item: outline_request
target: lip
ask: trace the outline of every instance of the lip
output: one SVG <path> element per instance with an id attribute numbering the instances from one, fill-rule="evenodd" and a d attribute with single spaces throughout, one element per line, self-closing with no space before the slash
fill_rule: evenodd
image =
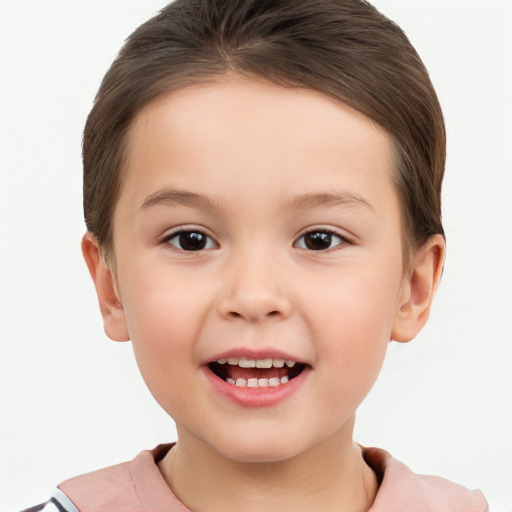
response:
<path id="1" fill-rule="evenodd" d="M 293 355 L 285 352 L 274 349 L 264 349 L 238 348 L 216 354 L 207 360 L 203 361 L 201 365 L 205 366 L 212 362 L 217 361 L 220 359 L 235 358 L 241 359 L 242 358 L 255 360 L 258 359 L 278 359 L 291 360 L 297 363 L 307 364 L 307 362 L 297 358 Z"/>
<path id="2" fill-rule="evenodd" d="M 215 393 L 234 404 L 247 408 L 260 408 L 274 406 L 284 401 L 300 390 L 307 380 L 312 369 L 306 362 L 304 368 L 301 373 L 286 383 L 275 387 L 259 387 L 255 388 L 245 387 L 239 387 L 228 383 L 211 371 L 207 364 L 225 358 L 268 359 L 266 358 L 292 360 L 298 363 L 302 362 L 290 354 L 278 350 L 252 349 L 236 349 L 231 351 L 223 352 L 214 356 L 202 365 L 201 369 L 206 380 Z"/>

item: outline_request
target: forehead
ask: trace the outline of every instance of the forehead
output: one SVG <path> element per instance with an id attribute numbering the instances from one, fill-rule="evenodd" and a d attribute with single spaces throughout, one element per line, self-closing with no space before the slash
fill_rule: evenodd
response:
<path id="1" fill-rule="evenodd" d="M 163 95 L 142 109 L 135 118 L 129 132 L 121 198 L 133 203 L 153 192 L 155 187 L 193 188 L 200 193 L 237 195 L 242 186 L 255 192 L 266 187 L 268 196 L 284 197 L 307 192 L 326 192 L 336 181 L 341 186 L 357 189 L 360 194 L 375 195 L 382 186 L 392 187 L 390 170 L 392 158 L 390 137 L 381 127 L 360 113 L 318 92 L 306 89 L 286 88 L 260 81 L 232 77 L 211 83 L 192 86 Z"/>

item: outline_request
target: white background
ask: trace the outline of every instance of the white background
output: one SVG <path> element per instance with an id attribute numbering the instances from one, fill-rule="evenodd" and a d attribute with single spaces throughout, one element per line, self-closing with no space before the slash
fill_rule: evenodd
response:
<path id="1" fill-rule="evenodd" d="M 0 135 L 0 362 L 0 510 L 29 506 L 47 499 L 54 485 L 71 476 L 133 458 L 140 450 L 175 439 L 174 426 L 153 400 L 138 373 L 129 345 L 110 342 L 104 334 L 95 296 L 79 247 L 82 231 L 80 142 L 83 125 L 100 80 L 126 36 L 164 3 L 156 0 L 48 1 L 1 0 Z M 364 444 L 384 447 L 418 472 L 439 474 L 473 488 L 483 489 L 496 512 L 512 512 L 512 200 L 512 100 L 512 0 L 375 0 L 374 4 L 403 27 L 428 66 L 445 112 L 448 132 L 448 159 L 444 195 L 444 218 L 448 241 L 446 270 L 429 325 L 415 341 L 407 345 L 392 344 L 380 379 L 359 412 L 355 439 Z"/>

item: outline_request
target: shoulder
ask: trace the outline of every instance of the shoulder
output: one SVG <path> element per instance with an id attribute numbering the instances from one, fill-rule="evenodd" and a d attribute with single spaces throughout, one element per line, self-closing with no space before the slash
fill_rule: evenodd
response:
<path id="1" fill-rule="evenodd" d="M 25 510 L 21 512 L 117 512 L 121 511 L 126 512 L 154 511 L 163 512 L 188 512 L 184 505 L 179 502 L 165 482 L 158 468 L 158 461 L 171 449 L 173 444 L 159 446 L 153 450 L 143 451 L 131 461 L 119 464 L 72 478 L 61 483 L 52 497 L 48 502 Z"/>
<path id="2" fill-rule="evenodd" d="M 153 450 L 143 451 L 131 461 L 109 467 L 69 479 L 60 484 L 58 488 L 65 493 L 81 512 L 102 512 L 120 510 L 125 512 L 145 510 L 178 510 L 174 507 L 169 509 L 169 505 L 173 505 L 177 501 L 161 475 L 157 465 L 158 461 L 168 452 L 172 445 L 160 445 Z"/>
<path id="3" fill-rule="evenodd" d="M 58 486 L 58 489 L 62 491 L 78 506 L 80 510 L 99 510 L 103 508 L 112 506 L 125 507 L 135 504 L 139 505 L 130 472 L 130 462 L 120 464 L 75 477 L 65 481 Z"/>
<path id="4" fill-rule="evenodd" d="M 363 448 L 363 454 L 366 461 L 376 473 L 380 482 L 380 487 L 375 501 L 369 512 L 409 512 L 413 510 L 417 512 L 488 512 L 488 506 L 483 494 L 477 490 L 471 490 L 442 478 L 428 475 L 419 475 L 410 470 L 406 465 L 395 459 L 386 451 L 376 448 Z"/>

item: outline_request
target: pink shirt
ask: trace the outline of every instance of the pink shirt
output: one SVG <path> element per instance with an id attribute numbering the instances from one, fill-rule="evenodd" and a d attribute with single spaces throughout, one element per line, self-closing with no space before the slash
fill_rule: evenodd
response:
<path id="1" fill-rule="evenodd" d="M 188 508 L 177 499 L 164 480 L 156 464 L 173 445 L 159 445 L 153 451 L 144 451 L 131 461 L 73 478 L 62 483 L 59 487 L 81 512 L 152 512 L 191 512 Z M 373 468 L 381 483 L 375 502 L 368 512 L 487 512 L 488 508 L 485 498 L 480 491 L 472 491 L 441 478 L 433 476 L 417 475 L 402 463 L 392 458 L 390 454 L 377 448 L 363 448 L 363 454 L 368 464 Z"/>

